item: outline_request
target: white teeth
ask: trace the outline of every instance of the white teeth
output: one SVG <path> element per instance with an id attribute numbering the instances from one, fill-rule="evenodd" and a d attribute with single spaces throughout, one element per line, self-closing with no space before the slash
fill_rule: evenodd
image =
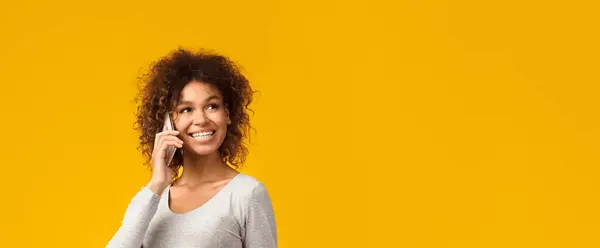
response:
<path id="1" fill-rule="evenodd" d="M 206 131 L 208 132 L 193 133 L 192 136 L 193 137 L 195 138 L 200 137 L 208 137 L 214 134 L 214 131 Z"/>

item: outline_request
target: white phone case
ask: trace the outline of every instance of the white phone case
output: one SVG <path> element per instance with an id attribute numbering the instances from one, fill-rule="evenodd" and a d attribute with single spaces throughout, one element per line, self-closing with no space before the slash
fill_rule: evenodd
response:
<path id="1" fill-rule="evenodd" d="M 174 156 L 177 149 L 177 147 L 172 146 L 168 146 L 167 151 L 166 161 L 166 165 L 169 166 Z M 165 115 L 165 120 L 164 124 L 167 128 L 167 130 L 174 130 L 173 124 L 172 124 L 169 113 L 167 112 Z"/>

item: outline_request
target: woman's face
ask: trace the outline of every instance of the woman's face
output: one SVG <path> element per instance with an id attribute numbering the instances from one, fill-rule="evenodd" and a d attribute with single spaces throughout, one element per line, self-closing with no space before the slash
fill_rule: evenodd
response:
<path id="1" fill-rule="evenodd" d="M 185 86 L 182 90 L 180 100 L 175 109 L 174 118 L 174 123 L 176 130 L 180 131 L 179 137 L 184 142 L 183 149 L 187 152 L 192 152 L 199 155 L 208 155 L 218 151 L 226 136 L 227 131 L 227 127 L 231 122 L 229 118 L 228 113 L 223 103 L 223 99 L 221 93 L 213 86 L 209 84 L 196 81 L 192 81 Z"/>

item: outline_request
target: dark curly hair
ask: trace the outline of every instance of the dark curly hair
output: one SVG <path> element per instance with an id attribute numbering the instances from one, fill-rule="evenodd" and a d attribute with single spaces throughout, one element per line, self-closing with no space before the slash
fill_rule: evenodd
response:
<path id="1" fill-rule="evenodd" d="M 178 48 L 155 62 L 151 65 L 148 71 L 138 78 L 138 87 L 139 93 L 135 100 L 138 105 L 134 129 L 139 131 L 140 144 L 138 148 L 145 158 L 145 164 L 151 168 L 152 151 L 154 147 L 155 135 L 162 130 L 165 113 L 173 111 L 179 102 L 182 89 L 190 82 L 197 81 L 210 84 L 219 90 L 223 97 L 223 101 L 232 123 L 227 128 L 226 138 L 218 150 L 221 160 L 235 168 L 240 168 L 243 164 L 248 153 L 247 144 L 244 138 L 249 138 L 249 132 L 252 128 L 249 122 L 249 106 L 255 93 L 251 88 L 247 79 L 240 71 L 239 67 L 235 63 L 223 56 L 207 50 L 191 51 L 182 48 Z M 182 154 L 177 152 L 169 166 L 173 169 L 172 179 L 176 180 L 183 162 Z"/>

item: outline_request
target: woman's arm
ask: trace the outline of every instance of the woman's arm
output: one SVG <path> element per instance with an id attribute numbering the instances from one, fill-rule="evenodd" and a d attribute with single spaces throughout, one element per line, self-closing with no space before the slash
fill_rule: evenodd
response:
<path id="1" fill-rule="evenodd" d="M 141 246 L 150 222 L 157 211 L 161 193 L 166 189 L 171 182 L 172 178 L 172 169 L 167 166 L 167 149 L 178 148 L 182 148 L 183 142 L 177 136 L 180 131 L 173 130 L 169 130 L 166 124 L 161 132 L 156 134 L 152 158 L 152 176 L 148 185 L 141 190 L 132 200 L 124 216 L 121 226 L 115 235 L 107 245 L 108 248 L 140 248 Z"/>
<path id="2" fill-rule="evenodd" d="M 247 208 L 245 228 L 245 234 L 243 242 L 243 248 L 277 248 L 277 232 L 273 209 L 270 197 L 265 187 L 261 182 L 254 189 L 248 203 Z"/>
<path id="3" fill-rule="evenodd" d="M 130 203 L 123 218 L 122 224 L 119 229 L 110 241 L 106 247 L 109 248 L 138 248 L 142 247 L 143 240 L 149 224 L 157 210 L 160 199 L 160 196 L 156 194 L 148 187 L 144 187 L 141 191 L 137 193 Z"/>

